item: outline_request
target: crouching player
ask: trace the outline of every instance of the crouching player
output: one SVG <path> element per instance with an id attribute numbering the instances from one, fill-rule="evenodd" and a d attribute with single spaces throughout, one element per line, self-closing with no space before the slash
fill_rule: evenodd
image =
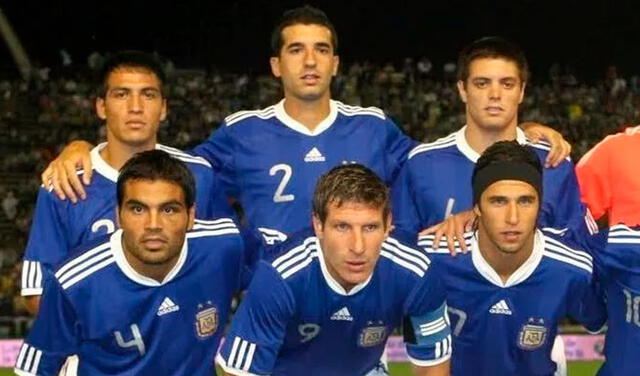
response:
<path id="1" fill-rule="evenodd" d="M 229 218 L 203 222 L 194 219 L 195 209 L 194 205 L 195 191 L 194 178 L 184 163 L 159 150 L 142 152 L 125 163 L 117 180 L 117 217 L 120 229 L 91 244 L 82 247 L 58 267 L 45 285 L 41 307 L 33 327 L 20 351 L 15 370 L 18 375 L 56 375 L 68 354 L 79 354 L 79 375 L 210 375 L 214 373 L 213 359 L 229 312 L 232 296 L 238 288 L 243 255 L 243 242 L 233 222 Z"/>
<path id="2" fill-rule="evenodd" d="M 551 234 L 536 228 L 542 194 L 542 171 L 539 159 L 532 150 L 513 141 L 500 141 L 489 147 L 478 161 L 474 169 L 472 179 L 474 210 L 477 216 L 475 232 L 466 233 L 465 239 L 472 252 L 452 258 L 447 251 L 434 251 L 432 235 L 420 237 L 419 243 L 441 266 L 447 290 L 447 301 L 455 351 L 452 361 L 452 374 L 480 376 L 521 375 L 553 375 L 557 367 L 550 356 L 559 321 L 566 316 L 571 316 L 592 331 L 599 331 L 607 320 L 603 301 L 599 298 L 592 275 L 593 265 L 591 256 L 585 252 L 568 247 Z"/>
<path id="3" fill-rule="evenodd" d="M 261 261 L 246 296 L 234 318 L 231 329 L 216 359 L 228 375 L 364 375 L 377 368 L 388 334 L 404 321 L 406 346 L 416 375 L 448 375 L 451 350 L 450 332 L 444 301 L 445 294 L 439 273 L 425 253 L 396 236 L 390 236 L 391 224 L 388 189 L 378 176 L 362 165 L 350 164 L 336 167 L 320 178 L 313 196 L 313 227 L 294 236 Z"/>

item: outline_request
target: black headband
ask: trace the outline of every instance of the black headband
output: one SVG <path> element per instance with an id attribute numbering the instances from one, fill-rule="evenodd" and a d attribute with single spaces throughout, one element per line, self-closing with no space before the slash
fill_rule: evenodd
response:
<path id="1" fill-rule="evenodd" d="M 537 192 L 540 199 L 542 198 L 542 174 L 533 166 L 527 163 L 522 162 L 502 161 L 491 163 L 480 169 L 475 171 L 472 179 L 473 193 L 473 204 L 478 203 L 481 195 L 489 186 L 497 181 L 504 180 L 516 180 L 525 182 L 533 186 Z"/>

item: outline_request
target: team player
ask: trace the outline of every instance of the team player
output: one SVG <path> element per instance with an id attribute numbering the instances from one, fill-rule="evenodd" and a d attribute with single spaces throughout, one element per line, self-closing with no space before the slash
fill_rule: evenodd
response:
<path id="1" fill-rule="evenodd" d="M 241 304 L 217 360 L 228 375 L 364 375 L 376 368 L 390 332 L 403 322 L 408 353 L 417 375 L 448 375 L 451 350 L 450 331 L 445 313 L 444 290 L 438 273 L 425 253 L 398 237 L 390 236 L 391 222 L 388 189 L 379 177 L 363 165 L 351 164 L 333 168 L 319 179 L 313 198 L 313 229 L 304 230 L 274 248 L 273 253 L 261 261 L 245 298 Z M 415 243 L 414 236 L 405 236 L 411 240 Z"/>
<path id="2" fill-rule="evenodd" d="M 640 227 L 636 226 L 630 227 L 623 224 L 612 226 L 608 231 L 602 231 L 589 239 L 587 247 L 591 250 L 600 283 L 603 287 L 606 297 L 608 316 L 608 327 L 605 338 L 605 361 L 598 373 L 599 376 L 630 376 L 638 374 L 638 359 L 640 355 Z"/>
<path id="3" fill-rule="evenodd" d="M 515 44 L 498 37 L 486 37 L 473 42 L 460 53 L 458 64 L 458 90 L 465 107 L 466 125 L 459 130 L 432 143 L 419 145 L 411 151 L 399 177 L 392 190 L 395 224 L 412 232 L 416 232 L 439 223 L 452 214 L 470 210 L 473 205 L 469 182 L 474 166 L 482 152 L 498 140 L 516 140 L 522 144 L 529 143 L 524 134 L 517 126 L 518 107 L 523 98 L 529 74 L 527 62 L 523 52 Z M 554 168 L 544 168 L 544 194 L 538 218 L 541 227 L 567 228 L 574 218 L 582 218 L 583 210 L 580 201 L 580 195 L 572 163 L 567 159 Z M 546 161 L 549 151 L 548 143 L 531 144 L 540 160 Z"/>
<path id="4" fill-rule="evenodd" d="M 607 227 L 622 223 L 628 226 L 640 226 L 640 180 L 637 169 L 636 161 L 640 160 L 640 126 L 628 128 L 623 132 L 607 137 L 586 153 L 576 166 L 576 171 L 582 196 L 582 201 L 586 204 L 594 218 L 603 223 L 603 227 Z"/>
<path id="5" fill-rule="evenodd" d="M 79 375 L 210 375 L 215 373 L 213 360 L 229 311 L 232 296 L 239 286 L 243 254 L 243 242 L 233 221 L 225 218 L 209 221 L 196 220 L 194 177 L 183 163 L 160 150 L 151 150 L 137 155 L 126 162 L 117 181 L 117 212 L 120 229 L 82 246 L 60 265 L 45 286 L 40 312 L 19 354 L 15 369 L 17 375 L 56 375 L 68 354 L 79 354 Z"/>
<path id="6" fill-rule="evenodd" d="M 339 65 L 337 33 L 333 25 L 321 10 L 307 6 L 286 11 L 273 31 L 271 69 L 274 75 L 281 80 L 285 98 L 278 103 L 259 111 L 243 111 L 230 115 L 208 140 L 192 151 L 208 160 L 220 172 L 228 194 L 239 200 L 250 225 L 261 230 L 265 240 L 271 243 L 284 240 L 290 234 L 310 225 L 312 189 L 319 176 L 338 164 L 356 162 L 366 165 L 373 170 L 389 185 L 395 179 L 409 151 L 416 144 L 402 133 L 394 123 L 379 109 L 350 106 L 331 99 L 330 85 L 333 77 L 337 74 Z M 86 148 L 86 144 L 74 143 L 54 166 L 67 167 L 53 169 L 54 181 L 61 179 L 62 187 L 68 185 L 66 176 L 72 179 L 72 186 L 81 191 L 82 185 L 73 173 L 77 161 L 83 160 L 74 153 Z M 42 175 L 48 177 L 52 172 L 48 170 Z M 551 137 L 558 134 L 548 129 Z"/>
<path id="7" fill-rule="evenodd" d="M 527 146 L 520 145 L 517 141 L 500 141 L 487 149 L 476 163 L 472 176 L 472 195 L 477 221 L 477 231 L 464 235 L 471 252 L 452 258 L 446 250 L 440 251 L 433 248 L 434 235 L 421 236 L 419 243 L 442 268 L 447 290 L 447 305 L 453 333 L 454 355 L 452 359 L 452 375 L 553 375 L 557 365 L 551 360 L 551 352 L 559 321 L 567 315 L 579 321 L 590 331 L 599 331 L 606 321 L 606 309 L 594 282 L 592 258 L 588 253 L 571 248 L 559 240 L 550 232 L 544 232 L 536 228 L 543 190 L 542 168 L 537 154 Z"/>
<path id="8" fill-rule="evenodd" d="M 209 163 L 205 159 L 191 156 L 172 148 L 157 144 L 157 135 L 159 124 L 165 118 L 167 111 L 166 99 L 163 93 L 164 74 L 160 63 L 153 57 L 145 53 L 132 51 L 117 53 L 106 62 L 101 75 L 100 87 L 97 91 L 96 108 L 97 116 L 106 122 L 107 142 L 97 146 L 91 150 L 90 157 L 95 175 L 90 185 L 86 187 L 88 199 L 75 205 L 68 201 L 61 200 L 44 186 L 40 189 L 33 222 L 24 258 L 22 274 L 22 292 L 32 313 L 36 313 L 43 286 L 44 274 L 62 260 L 69 250 L 83 243 L 113 232 L 116 228 L 116 183 L 119 170 L 128 159 L 138 152 L 156 148 L 167 152 L 174 157 L 185 162 L 194 175 L 199 193 L 196 198 L 196 207 L 199 218 L 211 218 L 220 214 L 229 214 L 231 210 Z"/>

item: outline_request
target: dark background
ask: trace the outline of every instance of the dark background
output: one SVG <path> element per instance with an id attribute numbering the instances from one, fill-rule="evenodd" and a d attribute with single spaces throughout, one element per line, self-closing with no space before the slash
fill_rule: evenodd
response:
<path id="1" fill-rule="evenodd" d="M 586 1 L 545 1 L 526 0 L 474 1 L 448 0 L 438 1 L 346 1 L 311 1 L 307 2 L 325 10 L 337 27 L 340 40 L 340 55 L 344 62 L 360 60 L 401 62 L 404 57 L 429 57 L 439 72 L 444 62 L 454 59 L 461 47 L 476 38 L 487 35 L 502 35 L 520 43 L 527 53 L 535 79 L 545 79 L 550 65 L 557 61 L 586 81 L 601 78 L 607 65 L 615 63 L 624 76 L 640 72 L 640 63 L 638 49 L 640 38 L 640 1 Z M 178 67 L 216 69 L 256 73 L 267 72 L 270 30 L 283 10 L 305 3 L 297 1 L 232 1 L 198 0 L 178 2 L 108 1 L 63 2 L 53 1 L 12 1 L 0 4 L 32 61 L 39 65 L 54 67 L 60 63 L 59 50 L 63 48 L 70 53 L 75 63 L 84 63 L 89 53 L 134 48 L 158 52 L 174 61 Z M 6 75 L 16 70 L 6 45 L 2 42 L 0 49 L 0 67 Z"/>

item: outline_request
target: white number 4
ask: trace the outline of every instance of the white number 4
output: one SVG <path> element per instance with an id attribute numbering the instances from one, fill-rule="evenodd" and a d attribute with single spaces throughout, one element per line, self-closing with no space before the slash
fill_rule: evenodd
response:
<path id="1" fill-rule="evenodd" d="M 119 331 L 115 331 L 114 334 L 118 345 L 123 348 L 133 347 L 137 347 L 137 349 L 141 356 L 144 356 L 145 352 L 145 345 L 141 336 L 140 330 L 136 324 L 132 324 L 130 327 L 133 335 L 133 339 L 125 342 L 122 335 Z"/>

